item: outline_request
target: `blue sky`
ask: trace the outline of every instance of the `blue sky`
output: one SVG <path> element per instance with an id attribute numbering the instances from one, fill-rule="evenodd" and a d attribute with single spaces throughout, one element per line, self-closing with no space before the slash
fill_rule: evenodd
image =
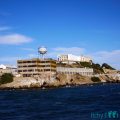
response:
<path id="1" fill-rule="evenodd" d="M 15 64 L 17 59 L 30 58 L 37 56 L 37 48 L 40 46 L 46 46 L 48 50 L 47 56 L 56 58 L 57 54 L 68 53 L 72 53 L 77 55 L 81 55 L 81 54 L 93 57 L 93 62 L 100 63 L 106 62 L 119 69 L 120 69 L 120 0 L 18 0 L 0 0 L 0 58 L 0 63 L 9 64 Z"/>

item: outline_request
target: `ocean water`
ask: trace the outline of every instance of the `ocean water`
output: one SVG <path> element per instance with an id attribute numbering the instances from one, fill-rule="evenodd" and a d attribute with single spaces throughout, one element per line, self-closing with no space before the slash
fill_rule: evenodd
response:
<path id="1" fill-rule="evenodd" d="M 99 119 L 108 120 L 120 120 L 120 84 L 114 84 L 116 83 L 112 84 L 105 84 L 87 85 L 83 85 L 76 87 L 63 88 L 47 89 L 41 90 L 43 89 L 39 89 L 19 90 L 0 90 L 0 120 L 101 120 Z M 110 111 L 112 111 L 117 112 L 117 116 L 109 116 L 100 118 L 100 116 L 104 115 Z"/>

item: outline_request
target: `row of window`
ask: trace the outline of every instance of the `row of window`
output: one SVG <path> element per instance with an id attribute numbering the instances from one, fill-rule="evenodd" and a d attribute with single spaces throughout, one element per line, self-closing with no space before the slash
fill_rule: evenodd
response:
<path id="1" fill-rule="evenodd" d="M 56 62 L 54 61 L 18 61 L 18 64 L 27 63 L 51 63 L 56 64 Z"/>
<path id="2" fill-rule="evenodd" d="M 26 66 L 18 66 L 18 68 L 29 67 L 56 67 L 56 65 L 30 65 Z"/>
<path id="3" fill-rule="evenodd" d="M 18 70 L 19 74 L 21 72 L 38 72 L 51 71 L 57 71 L 54 69 L 36 69 L 34 70 L 32 69 L 28 70 Z"/>
<path id="4" fill-rule="evenodd" d="M 92 75 L 94 73 L 90 72 L 61 72 L 59 73 L 71 74 L 76 74 L 77 73 L 83 75 Z"/>

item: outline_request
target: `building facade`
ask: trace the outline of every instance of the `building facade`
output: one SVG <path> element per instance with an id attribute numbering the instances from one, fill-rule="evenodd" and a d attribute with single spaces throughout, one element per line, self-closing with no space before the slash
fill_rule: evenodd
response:
<path id="1" fill-rule="evenodd" d="M 14 75 L 15 77 L 17 74 L 17 70 L 16 66 L 9 65 L 5 65 L 1 64 L 0 67 L 0 76 L 1 76 L 5 73 L 10 73 Z"/>
<path id="2" fill-rule="evenodd" d="M 93 69 L 91 68 L 73 68 L 61 67 L 57 67 L 57 72 L 59 73 L 72 74 L 76 74 L 76 73 L 80 74 L 84 76 L 89 76 L 93 75 Z"/>
<path id="3" fill-rule="evenodd" d="M 68 55 L 60 55 L 58 56 L 58 60 L 59 62 L 68 63 L 81 62 L 91 62 L 93 60 L 89 57 L 83 56 L 78 56 L 70 54 L 66 54 Z"/>
<path id="4" fill-rule="evenodd" d="M 80 56 L 80 62 L 92 62 L 92 59 L 90 57 L 84 56 Z"/>
<path id="5" fill-rule="evenodd" d="M 51 59 L 45 59 L 43 60 L 36 58 L 32 59 L 22 60 L 18 60 L 17 63 L 18 73 L 19 73 L 24 77 L 31 77 L 41 75 L 44 73 L 53 74 L 57 73 L 56 72 L 56 61 Z"/>

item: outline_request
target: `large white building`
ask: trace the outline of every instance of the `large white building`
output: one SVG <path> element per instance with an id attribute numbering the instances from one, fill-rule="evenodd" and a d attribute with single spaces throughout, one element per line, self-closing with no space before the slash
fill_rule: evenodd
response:
<path id="1" fill-rule="evenodd" d="M 79 62 L 91 62 L 93 60 L 89 57 L 84 56 L 80 55 L 82 56 L 78 56 L 70 54 L 65 54 L 67 55 L 58 55 L 58 61 L 65 63 L 70 62 L 68 63 Z"/>

